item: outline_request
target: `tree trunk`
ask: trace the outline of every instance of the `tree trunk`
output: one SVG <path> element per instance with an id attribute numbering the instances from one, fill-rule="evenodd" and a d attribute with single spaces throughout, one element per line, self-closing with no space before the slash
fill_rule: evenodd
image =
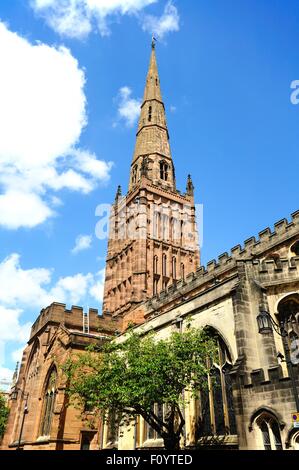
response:
<path id="1" fill-rule="evenodd" d="M 170 451 L 176 451 L 180 450 L 180 436 L 178 435 L 173 435 L 171 436 L 167 436 L 163 437 L 164 442 L 164 446 L 165 450 Z"/>

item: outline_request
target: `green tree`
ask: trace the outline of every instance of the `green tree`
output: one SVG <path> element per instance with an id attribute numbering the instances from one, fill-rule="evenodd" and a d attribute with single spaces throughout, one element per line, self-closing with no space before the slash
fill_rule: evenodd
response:
<path id="1" fill-rule="evenodd" d="M 114 341 L 107 343 L 99 349 L 93 348 L 70 360 L 65 364 L 64 369 L 68 379 L 68 392 L 72 399 L 85 409 L 93 408 L 103 416 L 109 415 L 127 417 L 141 415 L 148 424 L 163 438 L 165 449 L 170 450 L 180 449 L 180 439 L 185 424 L 183 408 L 187 401 L 192 397 L 197 397 L 201 389 L 208 386 L 206 379 L 208 371 L 209 358 L 215 354 L 216 349 L 214 340 L 203 331 L 190 327 L 186 332 L 173 332 L 168 339 L 157 340 L 152 334 L 141 337 L 134 332 L 129 333 L 127 339 L 121 343 Z M 154 404 L 163 405 L 166 411 L 163 417 L 154 411 Z"/>
<path id="2" fill-rule="evenodd" d="M 0 439 L 2 438 L 4 434 L 7 421 L 9 413 L 9 410 L 6 404 L 6 402 L 5 398 L 1 392 L 0 393 Z"/>

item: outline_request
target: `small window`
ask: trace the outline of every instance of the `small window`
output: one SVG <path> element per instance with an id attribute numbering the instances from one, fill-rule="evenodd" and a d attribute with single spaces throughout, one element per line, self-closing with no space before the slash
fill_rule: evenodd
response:
<path id="1" fill-rule="evenodd" d="M 136 164 L 133 168 L 132 173 L 132 184 L 136 184 L 137 180 L 137 166 Z"/>
<path id="2" fill-rule="evenodd" d="M 161 162 L 160 163 L 160 178 L 165 181 L 169 180 L 168 179 L 168 171 L 169 167 L 168 164 L 163 161 Z"/>
<path id="3" fill-rule="evenodd" d="M 162 268 L 162 272 L 163 276 L 167 276 L 167 258 L 166 254 L 163 254 Z"/>
<path id="4" fill-rule="evenodd" d="M 154 274 L 157 274 L 158 272 L 158 257 L 156 254 L 154 257 L 154 263 L 153 261 L 154 269 Z"/>
<path id="5" fill-rule="evenodd" d="M 183 279 L 184 281 L 185 277 L 185 268 L 183 263 L 181 263 L 181 279 Z"/>
<path id="6" fill-rule="evenodd" d="M 148 115 L 148 121 L 151 122 L 152 118 L 152 106 L 149 106 Z"/>
<path id="7" fill-rule="evenodd" d="M 81 441 L 80 450 L 90 450 L 90 448 L 91 442 L 94 436 L 94 433 L 90 432 L 82 432 L 81 435 Z"/>
<path id="8" fill-rule="evenodd" d="M 173 257 L 172 260 L 172 277 L 174 281 L 176 278 L 176 257 Z"/>

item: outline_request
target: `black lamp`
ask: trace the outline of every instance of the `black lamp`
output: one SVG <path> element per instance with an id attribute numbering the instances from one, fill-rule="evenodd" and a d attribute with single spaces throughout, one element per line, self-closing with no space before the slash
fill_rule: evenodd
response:
<path id="1" fill-rule="evenodd" d="M 266 311 L 261 309 L 257 317 L 257 321 L 259 330 L 259 333 L 264 334 L 266 334 L 272 332 L 272 323 L 270 314 Z"/>

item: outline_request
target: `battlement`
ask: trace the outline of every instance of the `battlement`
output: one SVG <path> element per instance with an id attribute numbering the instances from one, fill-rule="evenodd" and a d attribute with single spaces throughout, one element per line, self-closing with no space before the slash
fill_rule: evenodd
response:
<path id="1" fill-rule="evenodd" d="M 273 366 L 265 370 L 263 368 L 257 369 L 247 373 L 242 373 L 240 374 L 242 385 L 246 388 L 254 388 L 263 387 L 269 391 L 280 388 L 289 388 L 290 376 L 284 376 L 281 365 L 277 363 L 277 366 Z M 293 365 L 294 377 L 297 377 L 298 384 L 299 382 L 298 374 L 299 366 L 297 365 Z M 230 373 L 234 374 L 235 372 L 233 371 Z"/>
<path id="2" fill-rule="evenodd" d="M 153 306 L 158 307 L 167 301 L 171 301 L 178 297 L 182 297 L 192 289 L 206 283 L 213 283 L 214 285 L 231 276 L 237 268 L 237 263 L 251 261 L 261 275 L 266 274 L 276 276 L 280 273 L 283 277 L 298 276 L 299 264 L 299 257 L 294 257 L 287 259 L 280 258 L 276 260 L 270 259 L 264 260 L 265 252 L 282 243 L 292 237 L 299 236 L 299 210 L 291 214 L 291 221 L 283 219 L 275 223 L 273 232 L 268 227 L 261 231 L 258 238 L 253 236 L 244 241 L 243 246 L 237 245 L 230 250 L 230 253 L 226 252 L 219 255 L 217 261 L 214 259 L 208 262 L 206 266 L 201 266 L 195 271 L 187 275 L 185 280 L 180 280 L 168 286 L 168 288 L 146 302 L 145 306 L 148 311 L 152 310 Z"/>
<path id="3" fill-rule="evenodd" d="M 98 310 L 99 309 L 89 308 L 88 312 L 84 312 L 83 307 L 79 306 L 72 306 L 70 310 L 66 308 L 66 304 L 55 302 L 40 311 L 40 314 L 32 326 L 30 338 L 31 338 L 43 327 L 48 324 L 54 324 L 59 325 L 61 324 L 70 330 L 92 334 L 98 334 L 101 332 L 105 332 L 109 334 L 112 334 L 120 328 L 119 320 L 106 313 L 103 315 L 99 315 Z M 84 331 L 84 323 L 88 327 L 86 331 Z"/>

